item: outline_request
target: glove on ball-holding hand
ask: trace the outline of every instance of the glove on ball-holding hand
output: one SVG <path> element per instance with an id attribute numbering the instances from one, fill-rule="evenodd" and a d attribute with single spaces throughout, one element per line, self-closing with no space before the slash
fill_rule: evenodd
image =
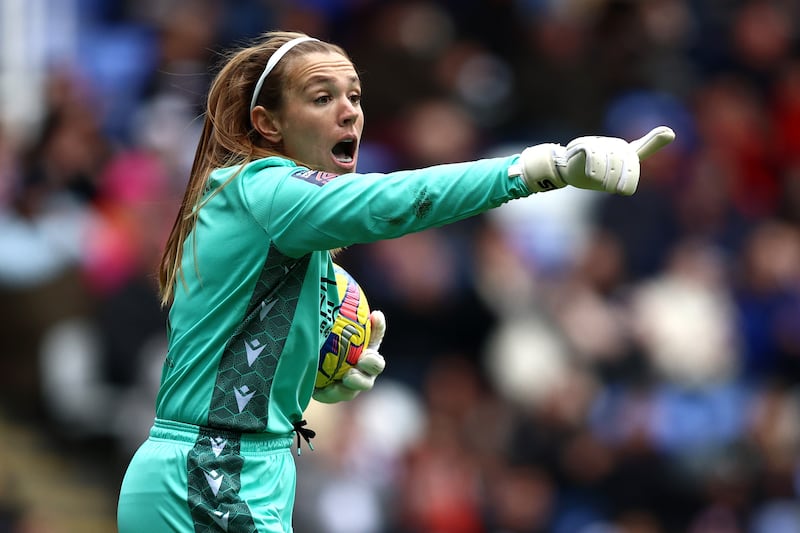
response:
<path id="1" fill-rule="evenodd" d="M 530 191 L 534 193 L 557 189 L 570 185 L 584 189 L 603 191 L 624 195 L 631 195 L 637 190 L 640 174 L 640 162 L 673 141 L 675 137 L 673 130 L 665 126 L 659 126 L 637 140 L 630 142 L 615 137 L 587 136 L 576 138 L 564 147 L 557 144 L 541 144 L 527 148 L 521 153 L 519 163 L 509 169 L 509 175 L 521 175 Z"/>
<path id="2" fill-rule="evenodd" d="M 371 335 L 368 345 L 361 354 L 359 359 L 355 366 L 347 371 L 342 380 L 321 388 L 315 389 L 313 396 L 315 400 L 324 403 L 334 403 L 352 400 L 361 392 L 373 388 L 377 376 L 381 374 L 385 368 L 385 360 L 378 350 L 385 334 L 386 328 L 386 320 L 384 314 L 378 310 L 374 310 L 370 313 L 371 329 Z"/>

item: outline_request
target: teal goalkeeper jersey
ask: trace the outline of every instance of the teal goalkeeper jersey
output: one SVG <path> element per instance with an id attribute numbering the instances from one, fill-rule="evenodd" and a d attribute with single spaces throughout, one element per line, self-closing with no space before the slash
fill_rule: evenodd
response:
<path id="1" fill-rule="evenodd" d="M 290 433 L 311 400 L 320 349 L 329 332 L 339 303 L 329 249 L 388 239 L 463 219 L 530 193 L 520 178 L 508 176 L 508 168 L 519 156 L 514 156 L 383 174 L 331 174 L 300 167 L 285 158 L 270 157 L 239 167 L 218 169 L 211 174 L 196 226 L 183 245 L 182 279 L 178 280 L 168 322 L 168 353 L 164 363 L 156 408 L 157 418 L 241 432 Z"/>

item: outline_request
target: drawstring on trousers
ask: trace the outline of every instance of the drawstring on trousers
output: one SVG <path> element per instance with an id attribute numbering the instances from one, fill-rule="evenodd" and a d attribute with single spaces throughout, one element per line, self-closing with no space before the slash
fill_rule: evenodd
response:
<path id="1" fill-rule="evenodd" d="M 310 440 L 316 436 L 316 432 L 310 428 L 304 427 L 307 425 L 307 421 L 303 419 L 293 423 L 293 430 L 297 435 L 297 455 L 301 456 L 301 437 L 305 440 L 311 450 L 315 450 Z"/>

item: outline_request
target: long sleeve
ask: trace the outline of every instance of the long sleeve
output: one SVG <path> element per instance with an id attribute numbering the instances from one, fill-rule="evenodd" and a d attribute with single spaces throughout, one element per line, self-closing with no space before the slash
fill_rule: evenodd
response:
<path id="1" fill-rule="evenodd" d="M 301 168 L 281 167 L 281 176 L 275 176 L 277 167 L 269 167 L 263 171 L 251 174 L 245 180 L 245 195 L 256 218 L 279 249 L 290 256 L 300 256 L 313 250 L 323 250 L 396 237 L 463 219 L 496 207 L 506 202 L 530 194 L 519 177 L 508 177 L 508 167 L 516 161 L 515 156 L 381 174 L 350 174 L 335 176 Z"/>

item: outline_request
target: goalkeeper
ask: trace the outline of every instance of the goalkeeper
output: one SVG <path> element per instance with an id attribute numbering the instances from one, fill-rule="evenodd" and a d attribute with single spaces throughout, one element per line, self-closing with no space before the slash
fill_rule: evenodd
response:
<path id="1" fill-rule="evenodd" d="M 342 381 L 316 391 L 314 385 L 320 349 L 331 327 L 338 298 L 330 251 L 346 246 L 392 238 L 454 222 L 533 194 L 571 186 L 625 195 L 636 192 L 641 160 L 672 140 L 672 130 L 661 126 L 635 142 L 605 137 L 581 137 L 564 146 L 543 143 L 505 157 L 382 174 L 355 173 L 364 120 L 358 74 L 347 54 L 339 47 L 297 33 L 273 32 L 230 55 L 210 87 L 202 132 L 182 204 L 164 251 L 159 272 L 162 303 L 170 308 L 167 330 L 168 344 L 151 433 L 132 458 L 123 480 L 118 505 L 119 533 L 212 531 L 290 533 L 297 472 L 290 449 L 294 437 L 311 435 L 301 418 L 312 397 L 327 403 L 348 400 L 371 387 L 385 365 L 378 351 L 385 325 L 382 313 L 373 312 L 374 338 L 358 363 Z"/>

